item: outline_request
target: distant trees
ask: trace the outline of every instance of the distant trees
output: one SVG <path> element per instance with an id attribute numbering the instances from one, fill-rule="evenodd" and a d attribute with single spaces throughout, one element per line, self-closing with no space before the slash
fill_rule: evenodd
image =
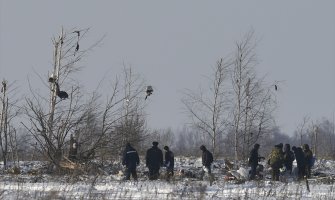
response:
<path id="1" fill-rule="evenodd" d="M 295 133 L 292 137 L 291 141 L 296 145 L 310 144 L 309 145 L 313 152 L 318 158 L 335 159 L 335 135 L 334 120 L 332 123 L 329 119 L 323 118 L 320 120 L 314 121 L 309 118 L 311 117 L 304 116 L 302 123 L 297 126 Z"/>
<path id="2" fill-rule="evenodd" d="M 322 118 L 320 122 L 316 123 L 315 122 L 314 129 L 310 129 L 310 137 L 312 137 L 313 138 L 311 144 L 313 148 L 314 146 L 314 153 L 315 153 L 317 157 L 321 158 L 330 159 L 335 159 L 335 126 L 334 121 L 332 122 L 326 118 Z"/>
<path id="3" fill-rule="evenodd" d="M 299 137 L 300 146 L 301 146 L 307 141 L 304 141 L 305 137 L 304 135 L 305 135 L 308 128 L 308 123 L 310 123 L 310 117 L 306 115 L 305 117 L 304 115 L 302 122 L 297 126 L 297 130 L 295 131 L 295 135 L 298 139 Z"/>

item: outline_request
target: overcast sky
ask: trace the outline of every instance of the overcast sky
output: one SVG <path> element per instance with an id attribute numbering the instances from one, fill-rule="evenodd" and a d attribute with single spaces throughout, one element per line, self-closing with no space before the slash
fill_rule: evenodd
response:
<path id="1" fill-rule="evenodd" d="M 220 57 L 225 57 L 234 50 L 234 43 L 252 28 L 255 32 L 255 36 L 260 40 L 256 50 L 259 60 L 256 70 L 260 77 L 266 74 L 268 83 L 284 80 L 279 85 L 279 91 L 277 92 L 278 108 L 275 114 L 278 124 L 284 132 L 291 135 L 306 114 L 315 120 L 325 117 L 332 120 L 335 109 L 335 0 L 299 0 L 295 1 L 289 0 L 272 1 L 268 0 L 242 1 L 237 0 L 225 1 L 176 0 L 162 1 L 157 0 L 127 1 L 97 1 L 80 0 L 76 1 L 60 0 L 55 1 L 41 0 L 20 1 L 16 0 L 0 0 L 0 78 L 15 82 L 23 90 L 27 84 L 27 77 L 35 77 L 33 70 L 45 74 L 52 69 L 52 37 L 58 35 L 62 26 L 66 29 L 91 27 L 85 43 L 89 44 L 106 35 L 103 43 L 87 56 L 82 64 L 85 68 L 80 74 L 80 79 L 89 91 L 94 89 L 106 72 L 120 74 L 123 62 L 131 65 L 135 71 L 142 75 L 155 89 L 147 108 L 149 128 L 179 128 L 185 123 L 186 117 L 182 110 L 181 97 L 183 88 L 196 89 L 204 75 L 208 75 L 211 68 Z"/>

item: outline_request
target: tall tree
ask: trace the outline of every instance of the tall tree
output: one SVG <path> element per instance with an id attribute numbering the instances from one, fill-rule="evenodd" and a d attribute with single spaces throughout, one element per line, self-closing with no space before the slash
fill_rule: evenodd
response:
<path id="1" fill-rule="evenodd" d="M 232 86 L 233 90 L 231 98 L 232 100 L 232 119 L 231 123 L 234 129 L 234 139 L 235 161 L 239 160 L 239 157 L 246 158 L 251 147 L 266 131 L 271 129 L 273 123 L 272 116 L 273 110 L 274 112 L 276 102 L 271 91 L 270 87 L 264 84 L 263 78 L 258 78 L 254 67 L 257 63 L 257 60 L 255 52 L 256 43 L 254 40 L 254 32 L 250 30 L 241 41 L 236 42 L 236 48 L 233 60 L 232 79 Z"/>
<path id="2" fill-rule="evenodd" d="M 7 169 L 7 162 L 10 158 L 9 154 L 11 153 L 11 157 L 14 161 L 18 158 L 16 140 L 17 142 L 16 132 L 16 128 L 13 122 L 19 113 L 18 100 L 12 95 L 14 90 L 15 89 L 11 90 L 12 84 L 9 84 L 7 80 L 3 80 L 1 84 L 0 109 L 0 142 L 2 157 L 4 164 L 4 168 Z"/>
<path id="3" fill-rule="evenodd" d="M 225 106 L 227 105 L 226 92 L 225 94 L 226 88 L 225 82 L 228 75 L 228 67 L 230 66 L 230 62 L 225 60 L 221 58 L 213 69 L 213 75 L 209 79 L 210 84 L 208 88 L 209 89 L 196 91 L 188 90 L 184 91 L 184 97 L 182 100 L 186 110 L 192 120 L 193 125 L 198 129 L 209 137 L 211 142 L 211 149 L 215 157 L 217 150 L 217 141 L 219 134 L 223 134 L 225 125 L 226 127 L 227 121 L 225 113 Z"/>
<path id="4" fill-rule="evenodd" d="M 35 139 L 38 143 L 40 152 L 48 158 L 54 165 L 58 166 L 63 156 L 65 145 L 68 139 L 69 134 L 73 132 L 83 119 L 87 111 L 85 104 L 81 101 L 80 86 L 70 77 L 81 69 L 78 64 L 87 54 L 93 47 L 97 45 L 100 41 L 85 49 L 79 49 L 79 44 L 88 31 L 88 29 L 66 31 L 62 28 L 60 35 L 52 40 L 54 45 L 52 73 L 48 75 L 48 78 L 41 78 L 49 84 L 48 88 L 50 92 L 48 100 L 45 95 L 37 92 L 30 84 L 31 96 L 26 97 L 25 113 L 29 121 L 22 123 Z"/>
<path id="5" fill-rule="evenodd" d="M 107 80 L 112 81 L 112 85 L 108 85 L 108 89 L 103 89 L 102 81 L 92 96 L 86 107 L 88 109 L 83 121 L 78 126 L 76 132 L 76 136 L 80 145 L 79 156 L 84 159 L 94 155 L 102 158 L 119 156 L 120 150 L 124 147 L 126 142 L 130 142 L 135 146 L 139 145 L 148 133 L 146 126 L 146 121 L 144 109 L 145 108 L 144 93 L 145 89 L 144 82 L 139 75 L 134 73 L 131 67 L 125 67 L 124 65 L 122 73 L 113 80 Z"/>

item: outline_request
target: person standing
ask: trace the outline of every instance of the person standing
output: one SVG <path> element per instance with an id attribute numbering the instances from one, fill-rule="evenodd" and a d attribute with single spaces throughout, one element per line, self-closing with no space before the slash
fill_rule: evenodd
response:
<path id="1" fill-rule="evenodd" d="M 208 173 L 211 179 L 212 179 L 211 169 L 211 165 L 213 161 L 213 156 L 211 152 L 207 150 L 205 146 L 203 145 L 201 145 L 200 148 L 201 151 L 202 149 L 202 160 L 203 170 L 201 178 L 202 179 L 206 171 Z"/>
<path id="2" fill-rule="evenodd" d="M 148 167 L 149 171 L 149 180 L 157 180 L 159 176 L 159 170 L 160 168 L 163 164 L 163 155 L 162 150 L 158 148 L 158 142 L 154 141 L 152 144 L 154 145 L 149 149 L 147 150 L 146 157 L 146 166 Z"/>
<path id="3" fill-rule="evenodd" d="M 305 175 L 308 177 L 306 178 L 310 178 L 311 174 L 311 168 L 313 165 L 313 154 L 311 150 L 310 149 L 308 144 L 304 144 L 303 147 L 304 156 L 305 162 Z"/>
<path id="4" fill-rule="evenodd" d="M 268 160 L 268 164 L 271 166 L 272 170 L 272 180 L 277 181 L 279 181 L 279 177 L 280 171 L 279 169 L 282 167 L 284 158 L 283 159 L 282 145 L 275 145 L 271 152 Z"/>
<path id="5" fill-rule="evenodd" d="M 305 175 L 305 161 L 304 154 L 301 148 L 299 147 L 297 147 L 293 146 L 292 149 L 295 155 L 296 163 L 297 161 L 298 175 L 298 180 L 304 179 L 303 178 Z"/>
<path id="6" fill-rule="evenodd" d="M 282 154 L 283 155 L 284 155 L 283 148 L 283 143 L 280 143 L 277 145 L 280 150 L 280 151 Z"/>
<path id="7" fill-rule="evenodd" d="M 130 180 L 130 175 L 132 175 L 133 179 L 136 180 L 137 180 L 137 174 L 136 170 L 137 164 L 138 166 L 140 162 L 138 154 L 136 150 L 132 147 L 130 143 L 127 143 L 124 151 L 123 154 L 122 164 L 126 166 L 126 175 L 125 180 Z"/>
<path id="8" fill-rule="evenodd" d="M 292 152 L 290 148 L 290 144 L 285 144 L 284 149 L 284 165 L 286 169 L 291 175 L 292 171 L 293 162 L 295 159 L 294 153 Z"/>
<path id="9" fill-rule="evenodd" d="M 166 146 L 164 147 L 165 153 L 165 160 L 164 164 L 166 168 L 167 171 L 166 176 L 167 181 L 171 180 L 170 179 L 174 174 L 174 155 L 172 151 L 170 151 L 168 146 Z"/>
<path id="10" fill-rule="evenodd" d="M 77 159 L 77 153 L 78 149 L 77 151 L 78 145 L 76 139 L 74 138 L 72 134 L 70 136 L 70 146 L 69 155 L 69 159 L 72 161 L 76 161 Z"/>
<path id="11" fill-rule="evenodd" d="M 256 175 L 256 171 L 260 157 L 259 156 L 258 151 L 260 147 L 260 145 L 256 143 L 250 153 L 248 162 L 251 168 L 250 175 L 250 180 L 254 180 Z"/>

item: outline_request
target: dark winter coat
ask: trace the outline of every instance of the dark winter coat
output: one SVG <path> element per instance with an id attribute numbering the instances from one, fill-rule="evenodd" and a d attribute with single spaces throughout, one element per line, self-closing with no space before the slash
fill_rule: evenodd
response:
<path id="1" fill-rule="evenodd" d="M 313 163 L 313 154 L 311 150 L 309 149 L 304 149 L 303 154 L 304 152 L 304 158 L 306 166 L 312 167 Z"/>
<path id="2" fill-rule="evenodd" d="M 137 164 L 138 166 L 140 162 L 139 157 L 137 151 L 132 147 L 133 146 L 127 145 L 124 151 L 123 156 L 122 164 L 126 166 L 127 168 L 132 169 L 136 168 Z"/>
<path id="3" fill-rule="evenodd" d="M 211 152 L 209 152 L 206 148 L 204 151 L 203 149 L 202 156 L 202 162 L 203 166 L 209 167 L 212 163 L 213 161 L 213 156 Z"/>
<path id="4" fill-rule="evenodd" d="M 146 157 L 146 166 L 149 168 L 155 169 L 159 169 L 163 164 L 163 154 L 161 149 L 160 149 L 156 146 L 152 146 L 151 148 L 147 150 Z"/>
<path id="5" fill-rule="evenodd" d="M 165 152 L 165 160 L 164 164 L 167 168 L 168 169 L 174 169 L 174 155 L 172 151 L 169 150 Z"/>
<path id="6" fill-rule="evenodd" d="M 284 162 L 284 158 L 281 148 L 277 146 L 275 146 L 270 154 L 269 158 L 268 163 L 271 167 L 277 169 L 281 168 Z"/>
<path id="7" fill-rule="evenodd" d="M 287 149 L 284 151 L 284 162 L 285 166 L 292 166 L 292 164 L 295 159 L 295 158 L 294 154 L 291 150 Z"/>
<path id="8" fill-rule="evenodd" d="M 249 158 L 249 165 L 252 166 L 257 166 L 258 164 L 259 159 L 258 148 L 253 148 L 250 153 Z"/>
<path id="9" fill-rule="evenodd" d="M 292 149 L 294 152 L 296 160 L 298 167 L 302 167 L 302 169 L 305 165 L 305 161 L 304 154 L 301 148 L 299 147 L 295 148 L 292 148 Z"/>

